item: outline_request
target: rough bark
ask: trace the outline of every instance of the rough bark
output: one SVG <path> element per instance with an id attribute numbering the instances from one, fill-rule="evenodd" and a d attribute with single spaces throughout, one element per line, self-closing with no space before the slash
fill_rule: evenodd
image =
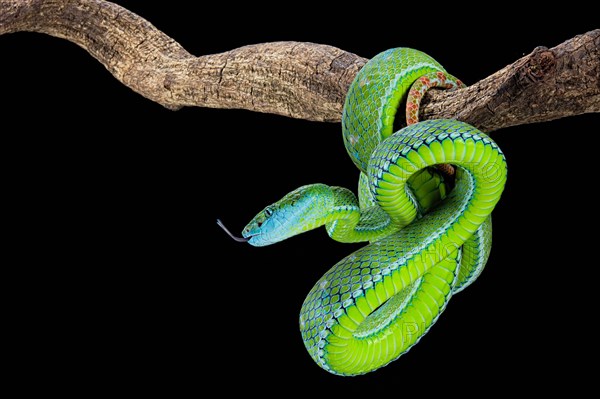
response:
<path id="1" fill-rule="evenodd" d="M 443 118 L 453 118 L 465 121 L 486 131 L 491 131 L 510 126 L 546 121 L 585 113 L 600 112 L 600 29 L 575 37 L 553 48 L 537 47 L 533 52 L 490 76 L 465 89 L 452 92 L 444 91 L 431 91 L 425 96 L 421 115 L 422 119 Z"/>
<path id="2" fill-rule="evenodd" d="M 287 42 L 266 43 L 243 47 L 223 53 L 196 57 L 190 54 L 176 42 L 139 16 L 113 3 L 100 0 L 0 0 L 0 34 L 22 31 L 39 32 L 66 39 L 81 46 L 97 59 L 120 81 L 141 95 L 170 109 L 191 106 L 222 108 L 239 108 L 318 121 L 339 121 L 346 91 L 353 78 L 367 60 L 361 57 L 334 47 L 311 43 Z M 594 30 L 567 41 L 551 49 L 539 48 L 489 77 L 463 90 L 451 92 L 430 91 L 425 97 L 421 115 L 423 119 L 446 117 L 460 119 L 487 131 L 520 124 L 543 121 L 590 112 L 600 112 L 600 30 Z"/>

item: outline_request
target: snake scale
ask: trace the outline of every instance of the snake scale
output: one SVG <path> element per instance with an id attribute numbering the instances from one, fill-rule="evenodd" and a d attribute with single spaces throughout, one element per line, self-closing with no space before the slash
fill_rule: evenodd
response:
<path id="1" fill-rule="evenodd" d="M 258 246 L 268 245 L 324 225 L 332 239 L 344 242 L 369 241 L 367 245 L 338 262 L 315 284 L 302 305 L 299 322 L 302 338 L 310 356 L 324 369 L 337 375 L 359 375 L 378 369 L 406 353 L 435 323 L 453 294 L 465 288 L 477 278 L 486 263 L 491 247 L 491 214 L 502 193 L 506 179 L 506 162 L 501 150 L 488 136 L 468 124 L 455 120 L 430 120 L 418 122 L 419 103 L 425 91 L 432 87 L 458 88 L 463 85 L 431 57 L 415 49 L 397 48 L 378 54 L 360 70 L 350 87 L 343 109 L 342 128 L 346 149 L 360 172 L 358 198 L 347 188 L 316 184 L 300 187 L 261 211 L 244 229 L 239 240 Z M 406 126 L 394 132 L 397 109 L 406 109 Z M 453 165 L 453 176 L 442 172 L 440 165 Z"/>

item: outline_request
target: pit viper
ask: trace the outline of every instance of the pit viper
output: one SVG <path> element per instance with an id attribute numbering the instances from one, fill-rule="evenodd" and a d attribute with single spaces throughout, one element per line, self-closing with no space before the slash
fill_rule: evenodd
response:
<path id="1" fill-rule="evenodd" d="M 411 48 L 397 48 L 380 53 L 364 65 L 349 88 L 342 113 L 342 128 L 344 143 L 348 153 L 360 171 L 358 197 L 346 188 L 316 183 L 300 187 L 258 213 L 242 231 L 243 238 L 236 238 L 256 246 L 266 246 L 323 225 L 333 239 L 343 242 L 369 241 L 367 245 L 338 262 L 312 288 L 301 307 L 299 323 L 304 344 L 313 360 L 325 370 L 337 375 L 357 375 L 376 370 L 406 353 L 432 326 L 446 307 L 451 296 L 471 284 L 480 274 L 487 260 L 491 246 L 491 214 L 503 191 L 507 172 L 505 159 L 500 149 L 486 134 L 463 122 L 447 119 L 418 121 L 420 99 L 430 87 L 458 88 L 463 85 L 430 56 Z M 406 126 L 394 132 L 396 126 L 402 125 L 397 109 L 405 109 Z M 452 165 L 453 177 L 439 165 Z"/>

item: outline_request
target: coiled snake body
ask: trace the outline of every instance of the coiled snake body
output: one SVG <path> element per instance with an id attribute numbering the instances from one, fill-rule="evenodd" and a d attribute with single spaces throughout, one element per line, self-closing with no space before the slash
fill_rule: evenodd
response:
<path id="1" fill-rule="evenodd" d="M 300 314 L 300 329 L 306 348 L 318 365 L 336 375 L 356 375 L 375 370 L 396 359 L 411 348 L 430 328 L 444 309 L 452 295 L 468 286 L 481 272 L 489 254 L 491 243 L 491 212 L 499 199 L 506 180 L 506 164 L 503 154 L 490 138 L 470 125 L 454 120 L 429 120 L 417 123 L 419 102 L 424 92 L 432 86 L 451 88 L 463 85 L 428 55 L 413 49 L 399 48 L 383 52 L 369 61 L 357 75 L 349 90 L 344 107 L 342 123 L 344 142 L 350 156 L 361 172 L 359 182 L 359 199 L 349 189 L 318 184 L 300 187 L 260 212 L 243 230 L 244 241 L 256 246 L 268 245 L 324 225 L 332 238 L 345 242 L 369 241 L 370 243 L 333 266 L 312 288 L 302 306 Z M 394 133 L 393 128 L 397 110 L 406 101 L 407 126 Z M 456 169 L 453 180 L 433 166 L 451 163 Z"/>

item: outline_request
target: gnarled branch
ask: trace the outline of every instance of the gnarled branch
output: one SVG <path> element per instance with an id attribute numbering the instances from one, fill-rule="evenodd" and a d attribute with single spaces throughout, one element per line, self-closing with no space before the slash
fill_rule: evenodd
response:
<path id="1" fill-rule="evenodd" d="M 189 106 L 244 109 L 318 121 L 339 121 L 346 92 L 354 77 L 367 60 L 361 57 L 334 47 L 311 43 L 281 42 L 252 45 L 222 53 L 197 57 L 190 54 L 176 42 L 139 16 L 113 3 L 100 0 L 1 0 L 0 5 L 0 34 L 22 31 L 39 32 L 66 39 L 81 46 L 97 59 L 121 82 L 145 97 L 171 109 Z M 422 110 L 422 118 L 454 118 L 468 122 L 488 131 L 519 124 L 543 121 L 590 112 L 600 112 L 600 30 L 595 30 L 571 39 L 551 49 L 539 48 L 489 77 L 463 90 L 449 92 L 431 91 L 426 95 Z"/>

